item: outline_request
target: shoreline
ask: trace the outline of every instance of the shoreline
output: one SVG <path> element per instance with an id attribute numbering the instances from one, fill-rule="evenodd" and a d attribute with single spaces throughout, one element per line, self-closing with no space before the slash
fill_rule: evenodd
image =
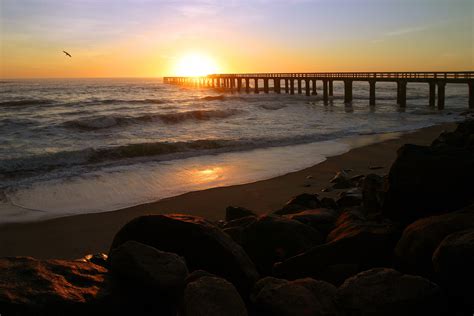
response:
<path id="1" fill-rule="evenodd" d="M 351 175 L 374 173 L 385 174 L 396 157 L 396 150 L 404 143 L 429 144 L 444 130 L 453 130 L 457 123 L 445 123 L 405 133 L 398 138 L 354 148 L 340 155 L 329 157 L 324 161 L 308 168 L 265 180 L 244 184 L 213 188 L 187 193 L 150 203 L 108 212 L 67 216 L 38 222 L 7 224 L 0 225 L 0 256 L 33 256 L 39 258 L 59 258 L 70 259 L 79 258 L 89 253 L 106 252 L 115 234 L 125 223 L 138 216 L 147 214 L 182 213 L 201 216 L 209 220 L 217 220 L 225 218 L 225 208 L 230 205 L 248 208 L 260 214 L 276 209 L 292 197 L 302 193 L 318 193 L 324 196 L 335 197 L 339 192 L 322 193 L 321 189 L 327 186 L 334 174 L 342 169 L 352 169 Z M 385 168 L 371 170 L 368 166 L 381 166 Z"/>

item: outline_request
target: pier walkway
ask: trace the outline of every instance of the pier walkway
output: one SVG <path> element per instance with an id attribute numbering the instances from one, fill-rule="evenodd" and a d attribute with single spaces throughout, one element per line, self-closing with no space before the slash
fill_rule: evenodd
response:
<path id="1" fill-rule="evenodd" d="M 408 83 L 425 83 L 429 85 L 429 105 L 433 107 L 437 104 L 438 109 L 444 109 L 445 101 L 445 88 L 447 83 L 466 84 L 468 88 L 469 99 L 468 103 L 469 109 L 474 109 L 474 71 L 457 71 L 455 72 L 332 72 L 310 73 L 263 73 L 241 74 L 215 74 L 199 77 L 163 77 L 164 83 L 180 85 L 226 89 L 233 91 L 251 93 L 249 92 L 260 93 L 262 89 L 264 93 L 272 92 L 279 94 L 283 92 L 289 94 L 302 94 L 304 89 L 305 95 L 318 95 L 317 81 L 321 82 L 323 100 L 326 104 L 331 96 L 333 96 L 333 81 L 340 81 L 344 82 L 344 102 L 349 103 L 353 100 L 352 87 L 354 81 L 363 81 L 369 83 L 369 105 L 376 105 L 376 82 L 397 82 L 397 102 L 401 108 L 406 106 L 406 92 Z"/>

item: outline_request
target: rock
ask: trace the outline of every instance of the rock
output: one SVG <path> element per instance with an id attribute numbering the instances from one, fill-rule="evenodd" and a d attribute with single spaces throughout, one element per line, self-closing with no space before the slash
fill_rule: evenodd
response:
<path id="1" fill-rule="evenodd" d="M 80 259 L 81 260 L 85 262 L 89 262 L 108 268 L 108 255 L 104 253 L 98 253 L 96 254 L 89 254 Z"/>
<path id="2" fill-rule="evenodd" d="M 247 316 L 247 311 L 245 305 L 238 292 L 233 285 L 224 279 L 204 274 L 199 277 L 191 279 L 187 285 L 184 292 L 181 309 L 179 315 L 184 316 L 219 316 L 223 315 L 236 316 Z"/>
<path id="3" fill-rule="evenodd" d="M 364 179 L 362 185 L 362 205 L 365 211 L 369 213 L 373 213 L 379 211 L 381 208 L 383 200 L 383 187 L 384 181 L 382 177 L 375 174 L 368 174 Z"/>
<path id="4" fill-rule="evenodd" d="M 345 189 L 353 187 L 354 185 L 349 176 L 344 170 L 343 170 L 339 172 L 329 181 L 334 184 L 331 186 L 335 189 Z"/>
<path id="5" fill-rule="evenodd" d="M 438 138 L 433 141 L 432 146 L 435 147 L 440 146 L 444 146 L 449 145 L 447 146 L 464 147 L 469 147 L 469 141 L 472 135 L 474 135 L 474 120 L 467 120 L 457 125 L 458 126 L 454 132 L 448 132 L 444 131 Z"/>
<path id="6" fill-rule="evenodd" d="M 334 210 L 337 209 L 337 204 L 334 199 L 327 197 L 325 197 L 321 199 L 321 207 L 323 208 L 330 209 Z"/>
<path id="7" fill-rule="evenodd" d="M 108 289 L 109 280 L 107 276 L 107 271 L 104 267 L 87 262 L 60 260 L 39 260 L 28 257 L 9 257 L 0 259 L 0 311 L 4 315 L 98 315 L 104 312 L 104 303 L 110 294 Z"/>
<path id="8" fill-rule="evenodd" d="M 317 209 L 315 210 L 308 210 L 293 214 L 285 215 L 287 218 L 298 221 L 309 226 L 310 226 L 325 236 L 333 229 L 338 215 L 335 211 L 326 209 Z"/>
<path id="9" fill-rule="evenodd" d="M 226 221 L 230 221 L 238 219 L 249 216 L 256 216 L 256 214 L 252 211 L 242 207 L 236 207 L 230 206 L 226 208 Z"/>
<path id="10" fill-rule="evenodd" d="M 346 192 L 341 192 L 340 197 L 336 202 L 339 208 L 348 208 L 361 205 L 362 201 L 362 195 L 360 191 L 358 190 L 350 190 Z"/>
<path id="11" fill-rule="evenodd" d="M 435 284 L 424 278 L 417 276 L 403 274 L 395 270 L 386 268 L 377 268 L 362 272 L 348 279 L 339 288 L 337 292 L 338 303 L 349 315 L 443 315 L 444 306 L 440 288 Z"/>
<path id="12" fill-rule="evenodd" d="M 320 208 L 321 207 L 319 199 L 317 194 L 312 194 L 304 193 L 294 197 L 289 201 L 285 205 L 283 208 L 272 213 L 278 215 L 285 215 L 299 212 L 303 210 Z"/>
<path id="13" fill-rule="evenodd" d="M 463 306 L 466 314 L 474 312 L 474 290 L 473 286 L 474 280 L 474 228 L 454 233 L 447 236 L 439 245 L 433 255 L 433 262 L 434 270 L 436 274 L 436 278 L 441 286 L 446 289 L 447 293 L 455 303 L 452 305 Z"/>
<path id="14" fill-rule="evenodd" d="M 371 166 L 367 167 L 371 170 L 375 170 L 382 169 L 385 168 L 383 166 L 379 166 L 373 165 L 375 166 Z"/>
<path id="15" fill-rule="evenodd" d="M 243 227 L 246 227 L 251 224 L 257 221 L 258 217 L 256 216 L 248 216 L 226 222 L 223 226 L 223 228 Z"/>
<path id="16" fill-rule="evenodd" d="M 328 235 L 326 244 L 317 246 L 306 252 L 274 265 L 274 276 L 292 279 L 311 277 L 337 284 L 342 278 L 336 274 L 338 270 L 344 276 L 348 276 L 357 269 L 366 269 L 383 265 L 391 264 L 393 249 L 400 235 L 399 231 L 395 225 L 385 222 L 366 221 L 358 212 L 343 212 L 337 221 L 335 229 Z"/>
<path id="17" fill-rule="evenodd" d="M 324 188 L 320 191 L 325 192 L 332 192 L 334 189 L 331 187 L 327 187 L 325 188 Z"/>
<path id="18" fill-rule="evenodd" d="M 339 315 L 336 299 L 337 288 L 332 285 L 323 281 L 319 281 L 309 278 L 301 279 L 293 281 L 288 281 L 271 277 L 266 277 L 257 282 L 251 298 L 255 305 L 258 315 L 300 316 L 313 315 L 311 316 Z"/>
<path id="19" fill-rule="evenodd" d="M 134 240 L 160 250 L 177 254 L 185 258 L 187 266 L 190 271 L 202 269 L 226 278 L 234 284 L 238 289 L 244 293 L 250 289 L 258 278 L 258 274 L 253 263 L 242 248 L 216 226 L 199 217 L 187 215 L 171 214 L 173 215 L 152 215 L 139 217 L 126 224 L 116 235 L 111 247 L 111 251 L 129 240 Z"/>
<path id="20" fill-rule="evenodd" d="M 438 146 L 432 147 L 412 145 L 404 145 L 398 151 L 398 157 L 391 167 L 388 179 L 388 188 L 383 205 L 383 211 L 384 215 L 395 220 L 408 224 L 420 218 L 456 210 L 466 206 L 474 202 L 474 187 L 471 182 L 474 177 L 474 150 L 452 146 Z"/>
<path id="21" fill-rule="evenodd" d="M 174 298 L 180 296 L 184 288 L 185 282 L 188 272 L 184 259 L 173 253 L 165 252 L 132 240 L 130 240 L 111 250 L 110 256 L 110 267 L 112 272 L 119 277 L 129 282 L 130 286 L 143 287 L 149 287 Z"/>
<path id="22" fill-rule="evenodd" d="M 395 248 L 395 253 L 398 269 L 404 272 L 426 276 L 431 276 L 433 271 L 432 262 L 433 253 L 444 238 L 453 233 L 474 227 L 474 205 L 462 210 L 451 213 L 421 219 L 411 224 L 404 230 L 402 235 Z"/>
<path id="23" fill-rule="evenodd" d="M 259 271 L 264 274 L 269 274 L 274 263 L 285 259 L 303 252 L 322 242 L 322 237 L 320 233 L 312 228 L 298 221 L 278 216 L 271 215 L 260 217 L 257 221 L 246 228 L 243 234 L 242 246 L 256 265 Z"/>

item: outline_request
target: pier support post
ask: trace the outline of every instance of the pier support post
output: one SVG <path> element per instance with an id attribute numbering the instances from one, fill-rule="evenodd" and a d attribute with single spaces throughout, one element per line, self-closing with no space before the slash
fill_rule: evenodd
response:
<path id="1" fill-rule="evenodd" d="M 323 98 L 324 104 L 327 104 L 328 102 L 328 80 L 323 80 Z"/>
<path id="2" fill-rule="evenodd" d="M 370 94 L 369 101 L 369 105 L 374 106 L 376 102 L 376 95 L 375 91 L 376 85 L 376 81 L 374 80 L 370 80 L 369 83 L 369 96 Z"/>
<path id="3" fill-rule="evenodd" d="M 269 80 L 270 79 L 266 78 L 264 80 L 264 93 L 268 94 L 269 92 Z"/>
<path id="4" fill-rule="evenodd" d="M 432 82 L 429 82 L 429 106 L 431 107 L 435 107 L 436 95 L 436 84 L 434 81 L 430 81 Z"/>
<path id="5" fill-rule="evenodd" d="M 302 94 L 302 81 L 301 79 L 297 79 L 298 89 L 298 94 Z"/>
<path id="6" fill-rule="evenodd" d="M 290 79 L 290 94 L 292 94 L 293 96 L 294 92 L 294 79 Z"/>
<path id="7" fill-rule="evenodd" d="M 258 94 L 259 93 L 258 80 L 259 80 L 258 78 L 254 78 L 255 83 L 254 86 L 254 93 Z"/>
<path id="8" fill-rule="evenodd" d="M 240 93 L 242 86 L 242 80 L 241 78 L 237 78 L 237 91 Z"/>
<path id="9" fill-rule="evenodd" d="M 469 103 L 469 109 L 474 109 L 474 82 L 472 81 L 471 80 L 468 84 L 469 90 L 469 100 L 468 105 Z"/>
<path id="10" fill-rule="evenodd" d="M 230 88 L 232 93 L 234 92 L 235 84 L 235 78 L 231 78 L 229 79 L 230 81 Z"/>
<path id="11" fill-rule="evenodd" d="M 445 88 L 446 82 L 442 81 L 438 81 L 437 83 L 438 89 L 438 110 L 443 110 L 445 105 Z"/>
<path id="12" fill-rule="evenodd" d="M 306 79 L 305 82 L 306 96 L 310 96 L 311 90 L 310 84 L 310 80 L 308 79 Z"/>
<path id="13" fill-rule="evenodd" d="M 279 77 L 278 79 L 274 79 L 273 84 L 274 82 L 274 89 L 275 93 L 280 94 L 281 92 L 281 88 L 280 83 L 281 85 L 281 80 Z"/>
<path id="14" fill-rule="evenodd" d="M 344 97 L 344 101 L 345 103 L 349 103 L 352 102 L 352 80 L 344 80 L 344 93 L 345 93 Z"/>
<path id="15" fill-rule="evenodd" d="M 312 81 L 312 93 L 313 95 L 317 95 L 317 80 L 315 79 L 313 80 Z"/>
<path id="16" fill-rule="evenodd" d="M 285 90 L 286 94 L 289 94 L 289 79 L 285 79 Z"/>
<path id="17" fill-rule="evenodd" d="M 250 93 L 250 80 L 249 78 L 245 78 L 246 89 L 246 93 Z"/>
<path id="18" fill-rule="evenodd" d="M 398 103 L 400 107 L 406 107 L 406 90 L 407 82 L 404 80 L 400 80 L 398 81 L 397 82 L 397 103 Z"/>
<path id="19" fill-rule="evenodd" d="M 333 96 L 333 80 L 329 80 L 329 96 Z"/>

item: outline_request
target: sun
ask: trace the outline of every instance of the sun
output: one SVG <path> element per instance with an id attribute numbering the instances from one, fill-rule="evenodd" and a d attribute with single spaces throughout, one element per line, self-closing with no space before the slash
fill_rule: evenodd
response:
<path id="1" fill-rule="evenodd" d="M 218 67 L 216 63 L 210 58 L 206 56 L 199 54 L 189 54 L 180 58 L 176 64 L 174 72 L 176 76 L 204 76 L 209 74 L 218 73 Z"/>

